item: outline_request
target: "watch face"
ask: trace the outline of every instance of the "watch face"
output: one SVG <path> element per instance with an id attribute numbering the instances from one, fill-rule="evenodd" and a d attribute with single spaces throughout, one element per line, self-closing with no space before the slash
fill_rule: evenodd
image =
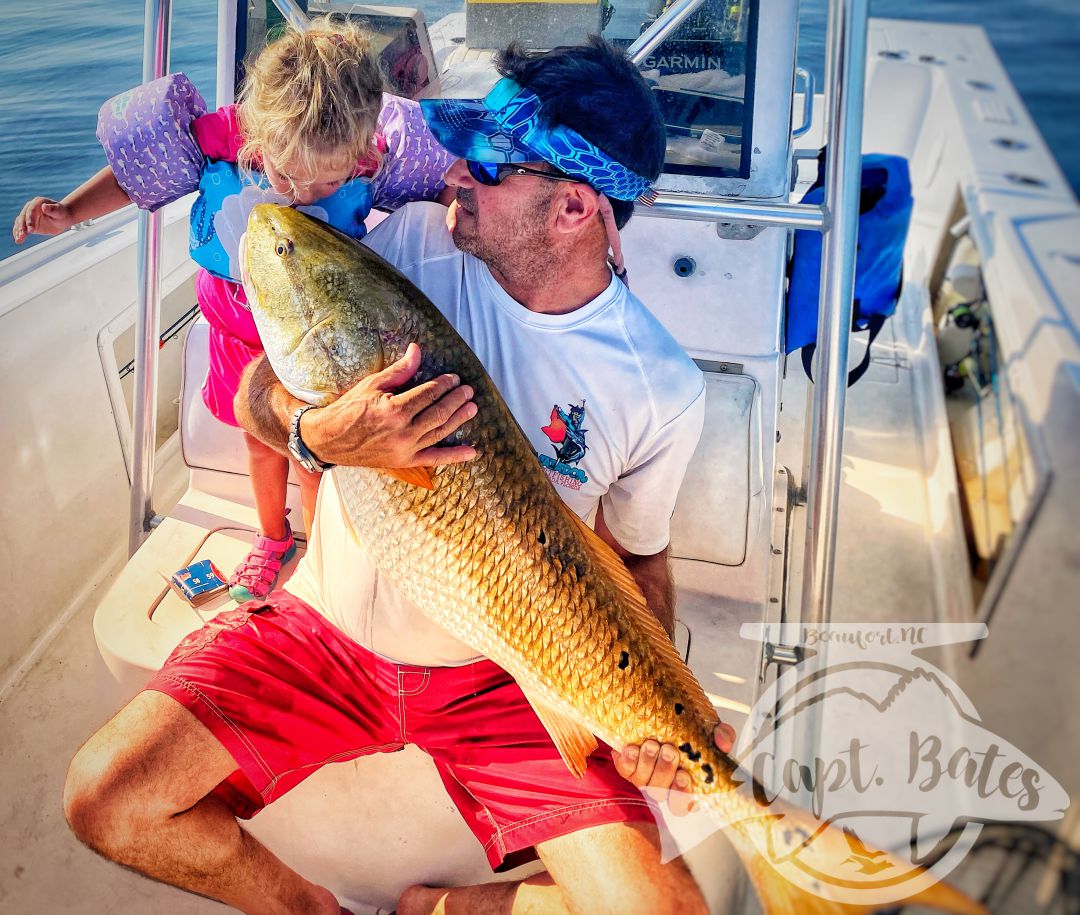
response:
<path id="1" fill-rule="evenodd" d="M 298 449 L 294 447 L 292 442 L 289 443 L 289 452 L 296 461 L 302 468 L 310 473 L 316 473 L 320 472 L 320 468 L 316 466 L 310 457 Z"/>

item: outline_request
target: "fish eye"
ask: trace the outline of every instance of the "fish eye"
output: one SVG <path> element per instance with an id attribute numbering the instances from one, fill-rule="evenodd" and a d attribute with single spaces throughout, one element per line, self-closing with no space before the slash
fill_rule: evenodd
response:
<path id="1" fill-rule="evenodd" d="M 275 248 L 276 254 L 280 257 L 285 257 L 293 252 L 293 244 L 290 239 L 284 238 L 277 241 Z"/>

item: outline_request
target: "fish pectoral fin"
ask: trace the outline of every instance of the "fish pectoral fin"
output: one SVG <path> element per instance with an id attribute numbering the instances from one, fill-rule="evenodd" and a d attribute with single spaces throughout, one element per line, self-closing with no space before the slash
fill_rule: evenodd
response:
<path id="1" fill-rule="evenodd" d="M 434 468 L 428 467 L 413 467 L 409 468 L 379 468 L 385 473 L 405 483 L 434 491 L 435 485 L 432 473 Z"/>
<path id="2" fill-rule="evenodd" d="M 526 697 L 547 731 L 571 773 L 578 778 L 583 777 L 586 771 L 588 757 L 599 746 L 596 737 L 587 729 L 574 720 L 551 706 L 541 699 L 523 690 Z"/>

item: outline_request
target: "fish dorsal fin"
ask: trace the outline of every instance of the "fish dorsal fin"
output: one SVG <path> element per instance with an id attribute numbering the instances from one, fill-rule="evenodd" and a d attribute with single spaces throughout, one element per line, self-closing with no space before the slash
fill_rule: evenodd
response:
<path id="1" fill-rule="evenodd" d="M 577 529 L 594 562 L 604 571 L 622 598 L 633 619 L 635 628 L 648 639 L 650 653 L 658 657 L 666 657 L 675 673 L 673 687 L 685 697 L 684 701 L 703 715 L 715 717 L 715 710 L 698 682 L 676 650 L 671 638 L 647 605 L 644 595 L 622 560 L 609 544 L 563 502 L 562 507 Z"/>
<path id="2" fill-rule="evenodd" d="M 637 623 L 652 640 L 660 640 L 661 652 L 670 647 L 674 651 L 672 640 L 647 605 L 643 593 L 622 560 L 609 544 L 600 537 L 592 528 L 564 503 L 563 508 L 567 516 L 575 526 L 590 552 L 594 561 L 603 569 L 620 594 L 633 609 Z"/>
<path id="3" fill-rule="evenodd" d="M 596 737 L 587 729 L 533 694 L 523 690 L 526 697 L 547 731 L 571 773 L 578 778 L 584 777 L 587 766 L 587 758 L 599 746 Z"/>
<path id="4" fill-rule="evenodd" d="M 403 482 L 429 490 L 435 489 L 432 473 L 433 468 L 425 467 L 411 467 L 409 468 L 380 468 L 381 471 Z"/>

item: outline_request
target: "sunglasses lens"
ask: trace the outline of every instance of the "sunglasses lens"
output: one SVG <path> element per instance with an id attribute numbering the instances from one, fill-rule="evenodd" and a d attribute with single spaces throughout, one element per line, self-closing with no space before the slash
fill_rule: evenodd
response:
<path id="1" fill-rule="evenodd" d="M 475 180 L 484 185 L 493 186 L 498 185 L 500 181 L 498 174 L 498 165 L 467 160 L 467 168 L 470 174 Z"/>

